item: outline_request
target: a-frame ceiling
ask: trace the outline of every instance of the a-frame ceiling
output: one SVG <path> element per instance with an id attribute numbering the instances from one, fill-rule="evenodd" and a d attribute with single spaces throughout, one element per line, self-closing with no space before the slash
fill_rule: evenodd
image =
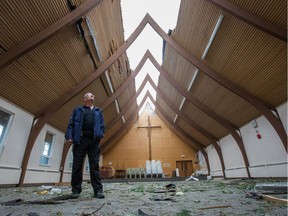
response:
<path id="1" fill-rule="evenodd" d="M 154 102 L 158 113 L 182 138 L 187 140 L 199 150 L 212 143 L 215 147 L 220 139 L 229 134 L 234 138 L 240 149 L 247 169 L 248 161 L 239 128 L 261 115 L 267 118 L 283 142 L 283 146 L 287 151 L 287 134 L 277 116 L 276 107 L 287 101 L 287 0 L 272 1 L 268 0 L 245 1 L 241 0 L 181 0 L 176 28 L 168 36 L 148 14 L 125 42 L 120 0 L 70 0 L 30 1 L 0 0 L 1 23 L 0 55 L 0 96 L 33 115 L 38 120 L 32 129 L 27 144 L 22 166 L 25 171 L 32 148 L 40 130 L 47 122 L 65 133 L 70 113 L 74 107 L 81 104 L 84 93 L 90 91 L 96 94 L 96 105 L 103 109 L 107 131 L 102 141 L 103 149 L 113 146 L 137 118 L 139 108 L 136 99 L 139 94 L 135 89 L 135 77 L 148 58 L 160 72 L 158 87 L 152 84 L 157 94 Z M 136 68 L 130 68 L 126 51 L 148 23 L 165 40 L 165 48 L 162 66 L 148 51 Z M 143 82 L 152 81 L 148 76 Z"/>

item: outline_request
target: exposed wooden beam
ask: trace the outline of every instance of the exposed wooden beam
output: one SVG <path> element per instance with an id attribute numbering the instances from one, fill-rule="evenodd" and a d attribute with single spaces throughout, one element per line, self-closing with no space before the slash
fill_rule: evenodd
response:
<path id="1" fill-rule="evenodd" d="M 84 15 L 104 1 L 105 0 L 88 0 L 83 4 L 78 7 L 70 13 L 65 16 L 53 24 L 21 44 L 5 53 L 0 56 L 0 70 L 7 65 L 16 59 L 20 57 L 36 47 L 43 43 L 57 33 L 70 25 L 74 23 L 78 20 Z"/>
<path id="2" fill-rule="evenodd" d="M 152 87 L 160 98 L 162 98 L 168 106 L 170 108 L 177 114 L 187 123 L 193 128 L 203 135 L 212 142 L 218 142 L 219 140 L 219 139 L 210 133 L 194 122 L 186 115 L 174 104 L 170 98 L 166 96 L 164 92 L 159 88 L 156 85 L 153 81 L 151 77 L 147 73 L 147 78 L 150 83 Z"/>
<path id="3" fill-rule="evenodd" d="M 139 35 L 144 28 L 147 23 L 147 20 L 143 19 L 139 25 L 131 35 L 126 41 L 125 43 L 121 45 L 117 51 L 108 59 L 94 72 L 87 77 L 79 84 L 57 100 L 49 105 L 36 115 L 37 121 L 35 125 L 32 128 L 29 135 L 24 154 L 22 161 L 21 169 L 21 173 L 18 186 L 22 186 L 23 185 L 26 173 L 28 162 L 35 142 L 40 132 L 51 116 L 66 103 L 74 97 L 96 79 L 107 69 L 124 53 Z M 73 11 L 76 11 L 79 7 Z"/>
<path id="4" fill-rule="evenodd" d="M 123 83 L 120 88 L 117 89 L 115 93 L 102 105 L 99 107 L 103 110 L 106 108 L 120 95 L 119 92 L 122 93 L 129 85 L 142 68 L 148 57 L 144 55 L 142 59 L 138 65 L 133 73 L 133 76 L 132 75 L 127 79 L 123 82 Z M 147 82 L 148 78 L 147 76 L 146 76 L 137 91 L 123 108 L 120 112 L 112 121 L 107 124 L 106 129 L 107 131 L 113 127 L 116 122 L 120 119 L 136 101 L 137 98 L 140 94 L 144 88 Z M 63 167 L 65 166 L 65 162 L 69 148 L 65 150 L 64 156 L 62 153 L 61 166 L 59 167 Z M 116 139 L 121 133 L 122 132 L 117 133 L 119 134 L 115 134 Z M 135 77 L 131 80 L 130 77 Z M 121 88 L 123 86 L 125 86 L 125 88 Z M 113 97 L 113 100 L 109 99 Z M 111 139 L 114 141 L 115 138 Z M 146 97 L 147 99 L 147 94 L 144 98 Z M 116 97 L 114 96 L 117 95 Z"/>
<path id="5" fill-rule="evenodd" d="M 239 129 L 228 121 L 203 104 L 199 101 L 189 92 L 183 87 L 175 81 L 171 75 L 162 67 L 159 64 L 153 56 L 149 51 L 146 51 L 150 53 L 148 57 L 152 63 L 157 69 L 160 73 L 160 75 L 168 81 L 172 87 L 173 87 L 188 100 L 197 107 L 212 118 L 221 124 L 229 132 L 236 142 L 239 148 L 243 158 L 245 167 L 246 167 L 247 174 L 249 178 L 251 177 L 249 167 L 249 161 L 246 152 L 244 144 L 242 138 L 237 131 Z"/>
<path id="6" fill-rule="evenodd" d="M 132 126 L 137 120 L 138 111 L 136 109 L 129 117 L 125 122 L 121 128 L 114 134 L 110 138 L 110 139 L 106 141 L 106 142 L 101 145 L 101 154 L 105 154 L 113 145 L 112 144 L 116 142 L 124 136 L 129 130 Z"/>
<path id="7" fill-rule="evenodd" d="M 23 186 L 26 173 L 29 160 L 34 144 L 40 132 L 47 122 L 48 120 L 48 118 L 44 116 L 36 122 L 36 124 L 31 128 L 27 142 L 25 150 L 22 161 L 21 168 L 21 174 L 19 180 L 18 186 L 22 187 Z"/>
<path id="8" fill-rule="evenodd" d="M 115 123 L 129 110 L 134 103 L 136 103 L 137 98 L 140 94 L 144 88 L 147 82 L 148 77 L 147 78 L 147 75 L 143 81 L 135 94 L 130 98 L 128 103 L 123 107 L 123 110 L 122 108 L 119 114 L 117 114 L 117 115 L 112 121 L 107 124 L 106 128 L 107 132 L 110 128 L 112 128 Z"/>
<path id="9" fill-rule="evenodd" d="M 201 71 L 221 85 L 228 89 L 248 102 L 256 108 L 270 123 L 277 133 L 281 140 L 287 153 L 288 150 L 287 135 L 283 125 L 280 119 L 275 116 L 271 110 L 276 110 L 276 108 L 268 104 L 259 98 L 250 93 L 244 89 L 238 86 L 204 64 L 201 61 L 191 54 L 177 43 L 168 35 L 164 32 L 161 28 L 152 18 L 149 14 L 146 14 L 145 19 L 147 19 L 152 28 L 174 49 L 183 57 Z"/>
<path id="10" fill-rule="evenodd" d="M 158 115 L 160 119 L 164 122 L 168 122 L 165 124 L 169 124 L 169 129 L 178 136 L 188 145 L 193 149 L 194 149 L 194 144 L 192 143 L 191 145 L 191 140 L 189 140 L 189 135 L 190 134 L 185 133 L 184 135 L 181 131 L 180 129 L 180 131 L 176 129 L 173 125 L 173 122 L 170 121 L 170 122 L 166 119 L 165 118 L 160 111 L 156 110 L 158 109 L 156 107 L 155 111 Z M 209 164 L 208 155 L 205 155 L 208 157 L 204 157 L 207 165 L 208 173 L 209 175 L 210 173 L 210 168 Z M 204 150 L 206 149 L 202 148 L 198 151 L 206 151 Z M 187 135 L 188 137 L 186 137 Z"/>
<path id="11" fill-rule="evenodd" d="M 197 124 L 190 119 L 190 118 L 180 111 L 178 107 L 163 93 L 161 89 L 158 88 L 149 75 L 148 73 L 147 75 L 148 79 L 147 81 L 149 82 L 156 92 L 158 96 L 160 96 L 171 109 L 182 119 L 190 126 L 196 130 L 210 140 L 211 143 L 214 147 L 219 158 L 221 165 L 224 179 L 225 177 L 226 179 L 225 169 L 225 165 L 223 156 L 221 148 L 217 143 L 219 140 L 211 134 L 205 130 Z"/>
<path id="12" fill-rule="evenodd" d="M 120 96 L 123 92 L 131 83 L 132 82 L 136 81 L 135 80 L 136 75 L 137 75 L 147 60 L 148 55 L 149 54 L 145 53 L 141 60 L 133 72 L 121 85 L 111 97 L 109 97 L 109 99 L 105 101 L 105 103 L 100 106 L 101 108 L 101 109 L 105 110 L 114 100 Z"/>
<path id="13" fill-rule="evenodd" d="M 170 126 L 173 126 L 177 130 L 186 136 L 193 144 L 193 146 L 192 147 L 198 150 L 206 147 L 205 145 L 201 143 L 193 137 L 188 134 L 187 132 L 182 129 L 171 120 L 169 118 L 162 108 L 158 105 L 149 92 L 148 96 L 155 106 L 159 111 L 164 118 L 169 122 Z"/>
<path id="14" fill-rule="evenodd" d="M 112 143 L 113 143 L 123 136 L 127 131 L 128 133 L 129 128 L 130 128 L 133 121 L 138 114 L 141 108 L 146 100 L 148 96 L 148 92 L 147 91 L 143 98 L 140 104 L 139 105 L 133 112 L 128 119 L 124 124 L 124 127 L 121 127 L 111 138 L 101 145 L 101 149 L 102 153 L 104 153 L 110 148 Z M 123 132 L 123 128 L 125 132 L 124 134 Z"/>
<path id="15" fill-rule="evenodd" d="M 136 101 L 137 97 L 139 96 L 141 92 L 144 88 L 147 81 L 147 78 L 145 78 L 137 91 L 129 101 L 123 108 L 120 112 L 112 121 L 107 124 L 105 128 L 106 130 L 107 131 L 113 127 L 116 123 L 117 121 L 121 119 L 121 118 L 129 109 Z M 61 167 L 63 167 L 64 169 L 66 158 L 67 158 L 67 154 L 70 146 L 68 148 L 66 142 L 63 148 L 63 149 L 60 168 Z M 61 170 L 60 182 L 62 182 L 63 170 L 65 169 Z M 120 131 L 119 134 L 115 135 L 116 138 L 120 136 Z M 116 90 L 115 94 L 117 92 Z M 147 99 L 147 96 L 146 97 Z"/>
<path id="16" fill-rule="evenodd" d="M 218 7 L 234 16 L 247 23 L 257 28 L 262 31 L 267 33 L 283 41 L 287 42 L 287 30 L 283 28 L 265 20 L 253 14 L 234 4 L 226 0 L 205 0 L 212 4 Z"/>
<path id="17" fill-rule="evenodd" d="M 104 72 L 126 51 L 139 35 L 144 28 L 147 23 L 147 22 L 144 18 L 141 23 L 139 25 L 131 35 L 126 41 L 126 42 L 121 45 L 113 55 L 100 65 L 97 70 L 96 70 L 85 78 L 84 80 L 64 95 L 55 101 L 50 104 L 38 113 L 35 115 L 37 119 L 41 116 L 46 115 L 50 115 L 52 114 L 59 109 L 66 103 L 69 101 L 95 80 Z M 129 85 L 129 82 L 127 82 L 127 85 Z M 102 106 L 106 107 L 106 104 Z"/>
<path id="18" fill-rule="evenodd" d="M 155 21 L 147 14 L 136 29 L 124 44 L 107 60 L 93 73 L 73 89 L 53 103 L 48 106 L 36 116 L 37 118 L 41 117 L 33 127 L 30 133 L 23 158 L 21 176 L 19 181 L 19 185 L 23 184 L 29 158 L 35 141 L 39 133 L 50 117 L 67 102 L 75 96 L 97 78 L 112 64 L 123 54 L 134 41 L 145 27 L 148 22 L 156 32 L 173 48 L 192 64 L 194 65 L 207 75 L 225 87 L 241 97 L 253 105 L 267 118 L 278 134 L 287 152 L 287 135 L 281 122 L 271 111 L 269 108 L 273 108 L 272 106 L 268 106 L 261 100 L 223 77 L 202 63 L 179 45 L 163 31 Z M 13 59 L 14 57 L 4 58 L 3 64 Z M 36 47 L 36 45 L 29 47 L 22 50 L 27 50 Z M 81 7 L 79 7 L 73 12 L 80 11 Z M 4 55 L 2 55 L 1 60 L 2 60 Z M 92 3 L 92 0 L 88 1 Z"/>
<path id="19" fill-rule="evenodd" d="M 150 55 L 150 52 L 146 52 L 145 54 L 138 65 L 137 66 L 133 74 L 136 76 L 139 72 L 143 66 L 147 59 Z M 223 170 L 224 178 L 225 176 L 225 172 L 224 174 L 225 167 L 223 159 L 222 152 L 220 148 L 216 142 L 215 141 L 212 141 L 213 145 L 215 148 L 217 153 L 218 153 Z M 152 85 L 154 84 L 153 88 L 154 87 L 156 86 L 149 75 L 147 75 L 143 81 L 136 95 L 133 96 L 133 98 L 137 97 L 140 93 L 144 87 L 147 81 L 149 81 L 151 84 Z M 109 123 L 109 128 L 107 125 L 107 130 L 114 124 L 117 122 L 126 111 L 130 106 L 130 104 L 128 107 L 126 103 L 126 107 L 125 111 L 124 108 L 113 120 L 114 123 L 112 124 Z M 113 102 L 119 95 L 115 92 L 116 97 L 111 96 L 105 103 L 106 104 L 104 108 L 104 106 L 100 106 L 103 110 Z M 119 93 L 124 91 L 128 86 L 131 81 L 130 79 L 128 83 L 127 84 L 128 79 L 122 84 L 123 88 L 121 90 L 120 88 L 116 91 L 118 92 L 119 90 Z M 155 88 L 155 90 L 158 94 L 158 88 Z M 112 98 L 113 97 L 113 100 L 111 100 L 109 99 Z M 133 99 L 129 100 L 131 101 L 135 100 Z M 120 133 L 119 131 L 118 135 Z M 114 136 L 117 137 L 119 136 Z M 115 139 L 110 139 L 113 140 Z"/>
<path id="20" fill-rule="evenodd" d="M 65 142 L 63 146 L 62 154 L 61 158 L 60 167 L 59 171 L 60 169 L 60 177 L 59 182 L 63 182 L 63 177 L 65 165 L 66 160 L 68 152 L 72 144 L 69 142 Z"/>
<path id="21" fill-rule="evenodd" d="M 205 149 L 202 149 L 201 151 L 205 159 L 207 165 L 208 175 L 210 175 L 210 164 L 208 155 Z"/>

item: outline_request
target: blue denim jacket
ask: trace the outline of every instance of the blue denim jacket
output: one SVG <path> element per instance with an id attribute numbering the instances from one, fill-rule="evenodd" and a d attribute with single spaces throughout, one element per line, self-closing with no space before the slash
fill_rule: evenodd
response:
<path id="1" fill-rule="evenodd" d="M 74 144 L 80 144 L 81 137 L 82 133 L 82 127 L 84 114 L 84 110 L 83 106 L 79 106 L 81 107 L 76 107 L 71 114 L 67 129 L 65 136 L 66 141 L 67 140 L 72 139 Z M 93 137 L 95 141 L 100 141 L 101 138 L 103 138 L 105 132 L 104 119 L 102 114 L 102 110 L 97 107 L 94 107 L 93 110 L 94 115 L 93 116 L 94 120 L 93 131 Z"/>

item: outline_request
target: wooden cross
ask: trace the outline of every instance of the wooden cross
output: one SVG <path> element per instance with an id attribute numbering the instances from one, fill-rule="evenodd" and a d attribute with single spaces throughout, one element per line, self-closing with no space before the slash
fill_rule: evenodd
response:
<path id="1" fill-rule="evenodd" d="M 149 158 L 150 162 L 152 160 L 152 156 L 151 143 L 151 128 L 161 128 L 161 126 L 151 126 L 150 117 L 148 114 L 148 126 L 139 126 L 136 128 L 147 128 L 148 130 L 149 147 Z"/>

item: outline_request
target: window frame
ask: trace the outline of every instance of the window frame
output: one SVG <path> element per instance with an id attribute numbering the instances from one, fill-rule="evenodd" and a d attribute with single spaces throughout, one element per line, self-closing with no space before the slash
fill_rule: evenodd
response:
<path id="1" fill-rule="evenodd" d="M 85 167 L 85 172 L 89 173 L 90 171 L 90 167 L 89 160 L 90 159 L 86 158 Z"/>
<path id="2" fill-rule="evenodd" d="M 5 145 L 7 137 L 12 125 L 12 123 L 14 119 L 15 113 L 12 112 L 2 107 L 0 107 L 0 110 L 8 114 L 9 114 L 9 119 L 4 132 L 3 137 L 1 142 L 0 140 L 0 156 L 1 156 L 5 148 Z"/>
<path id="3" fill-rule="evenodd" d="M 40 157 L 39 164 L 41 166 L 47 166 L 49 167 L 51 162 L 50 158 L 51 159 L 53 155 L 53 148 L 55 141 L 56 134 L 48 130 L 47 130 L 45 134 L 44 141 L 44 143 Z M 52 136 L 52 142 L 50 144 L 49 155 L 45 155 L 43 154 L 45 149 L 46 142 L 45 140 L 47 133 L 51 134 Z M 47 164 L 43 163 L 41 163 L 41 159 L 42 157 L 47 159 L 48 160 Z"/>
<path id="4" fill-rule="evenodd" d="M 69 157 L 69 170 L 72 170 L 73 166 L 73 151 L 71 151 Z"/>

